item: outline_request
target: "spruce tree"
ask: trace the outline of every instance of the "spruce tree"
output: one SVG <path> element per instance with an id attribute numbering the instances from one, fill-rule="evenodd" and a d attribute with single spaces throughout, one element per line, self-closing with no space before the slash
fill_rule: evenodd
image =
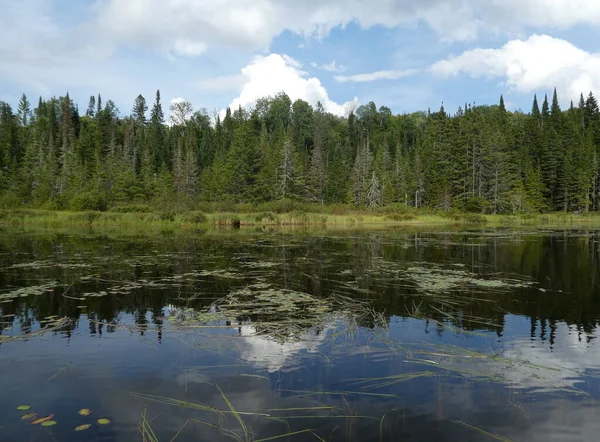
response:
<path id="1" fill-rule="evenodd" d="M 135 122 L 140 126 L 145 126 L 146 122 L 146 113 L 148 110 L 148 106 L 144 97 L 140 94 L 135 100 L 132 112 L 132 116 Z"/>
<path id="2" fill-rule="evenodd" d="M 158 172 L 162 168 L 166 168 L 170 161 L 169 154 L 166 145 L 166 136 L 164 126 L 164 114 L 162 109 L 160 91 L 157 89 L 155 102 L 152 108 L 150 116 L 150 150 L 151 156 L 154 166 L 154 170 Z"/>

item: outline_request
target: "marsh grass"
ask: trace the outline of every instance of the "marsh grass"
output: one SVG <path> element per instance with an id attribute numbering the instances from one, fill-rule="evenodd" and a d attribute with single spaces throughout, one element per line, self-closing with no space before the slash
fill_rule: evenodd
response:
<path id="1" fill-rule="evenodd" d="M 161 211 L 145 206 L 120 207 L 108 212 L 80 212 L 52 211 L 32 209 L 17 209 L 0 211 L 0 225 L 21 226 L 38 226 L 46 228 L 73 227 L 103 229 L 129 229 L 139 231 L 175 231 L 204 230 L 211 227 L 224 228 L 257 227 L 286 227 L 311 226 L 334 227 L 383 226 L 457 226 L 484 225 L 491 227 L 510 226 L 514 227 L 535 226 L 583 226 L 600 224 L 600 215 L 595 213 L 583 214 L 571 214 L 555 213 L 539 215 L 494 215 L 464 214 L 452 212 L 439 212 L 424 210 L 405 210 L 397 211 L 393 208 L 384 208 L 378 211 L 360 210 L 349 207 L 309 205 L 299 205 L 297 209 L 293 209 L 280 213 L 252 211 L 252 207 L 231 207 L 234 211 L 224 212 L 204 212 L 197 210 Z"/>
<path id="2" fill-rule="evenodd" d="M 461 421 L 455 420 L 457 421 L 453 421 L 454 423 L 462 426 L 480 434 L 489 437 L 489 438 L 503 442 L 512 442 L 511 439 L 506 438 L 502 436 L 492 433 L 489 432 L 482 429 L 466 423 Z"/>

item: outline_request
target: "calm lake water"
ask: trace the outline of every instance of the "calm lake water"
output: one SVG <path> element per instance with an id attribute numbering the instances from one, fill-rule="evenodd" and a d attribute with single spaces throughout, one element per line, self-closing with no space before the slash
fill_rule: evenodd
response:
<path id="1" fill-rule="evenodd" d="M 593 441 L 600 433 L 600 344 L 596 338 L 600 321 L 600 230 L 476 229 L 461 231 L 385 231 L 217 232 L 131 237 L 88 232 L 0 230 L 0 441 L 282 441 L 476 441 L 495 440 L 542 441 Z M 56 426 L 33 425 L 21 416 L 35 412 L 41 418 L 51 415 Z M 79 433 L 73 429 L 86 423 L 92 425 Z M 91 409 L 89 417 L 77 414 L 80 409 Z M 111 421 L 104 426 L 97 422 L 101 417 Z M 31 410 L 16 410 L 24 404 Z"/>

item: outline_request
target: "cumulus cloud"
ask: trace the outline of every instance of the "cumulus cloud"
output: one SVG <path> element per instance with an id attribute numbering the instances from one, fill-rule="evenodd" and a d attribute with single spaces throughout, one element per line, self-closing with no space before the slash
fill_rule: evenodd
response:
<path id="1" fill-rule="evenodd" d="M 291 342 L 279 342 L 269 338 L 257 335 L 254 327 L 248 326 L 242 328 L 240 333 L 243 341 L 246 345 L 242 347 L 240 355 L 241 359 L 257 365 L 267 370 L 272 373 L 293 365 L 295 356 L 302 352 L 314 353 L 318 352 L 332 326 L 328 326 L 318 335 L 307 333 L 299 337 L 299 340 Z"/>
<path id="2" fill-rule="evenodd" d="M 376 26 L 393 27 L 423 23 L 439 34 L 443 41 L 466 41 L 475 39 L 481 31 L 497 33 L 515 32 L 527 27 L 553 27 L 566 28 L 584 24 L 597 27 L 600 22 L 600 3 L 595 0 L 443 0 L 402 1 L 386 0 L 373 3 L 369 0 L 256 0 L 222 0 L 218 2 L 202 0 L 101 0 L 96 4 L 92 29 L 118 44 L 135 45 L 159 49 L 185 56 L 195 56 L 203 53 L 210 46 L 226 45 L 249 49 L 263 49 L 268 47 L 273 38 L 287 31 L 310 37 L 323 37 L 333 29 L 353 22 L 363 28 Z"/>
<path id="3" fill-rule="evenodd" d="M 499 49 L 474 49 L 435 63 L 430 69 L 432 73 L 442 76 L 453 76 L 462 73 L 475 77 L 503 78 L 506 86 L 520 93 L 528 93 L 541 89 L 549 89 L 556 86 L 562 94 L 567 94 L 569 98 L 577 98 L 579 94 L 600 89 L 600 53 L 589 53 L 566 41 L 545 35 L 535 35 L 526 40 L 511 40 Z"/>
<path id="4" fill-rule="evenodd" d="M 236 90 L 240 88 L 244 85 L 246 77 L 242 74 L 236 74 L 238 75 L 220 76 L 213 78 L 209 78 L 201 80 L 196 83 L 196 86 L 204 90 L 219 91 Z"/>
<path id="5" fill-rule="evenodd" d="M 328 72 L 341 73 L 347 70 L 347 67 L 343 65 L 338 65 L 335 59 L 331 62 L 326 64 L 320 65 L 319 65 L 315 62 L 311 62 L 311 66 L 317 69 L 328 71 Z"/>
<path id="6" fill-rule="evenodd" d="M 420 71 L 416 69 L 408 69 L 406 70 L 385 70 L 368 73 L 359 74 L 348 76 L 340 76 L 342 75 L 335 76 L 335 80 L 342 83 L 351 82 L 370 82 L 378 80 L 396 80 L 405 77 L 412 76 Z"/>
<path id="7" fill-rule="evenodd" d="M 517 364 L 504 370 L 503 375 L 510 384 L 524 388 L 536 388 L 542 391 L 549 391 L 569 387 L 575 387 L 581 382 L 586 370 L 598 370 L 600 366 L 600 343 L 594 339 L 587 342 L 587 337 L 595 337 L 600 330 L 594 329 L 591 334 L 582 336 L 575 326 L 570 326 L 561 323 L 557 327 L 555 333 L 555 341 L 565 344 L 551 350 L 548 346 L 536 346 L 532 347 L 529 338 L 517 338 L 506 342 L 502 356 L 507 359 L 518 361 L 526 361 L 529 365 L 517 366 Z"/>
<path id="8" fill-rule="evenodd" d="M 272 54 L 266 56 L 258 56 L 247 66 L 240 71 L 244 81 L 238 97 L 231 102 L 230 107 L 236 110 L 239 106 L 246 108 L 253 106 L 258 98 L 269 96 L 273 96 L 282 91 L 286 93 L 292 101 L 302 99 L 315 106 L 319 100 L 328 112 L 341 116 L 346 114 L 349 108 L 357 102 L 356 98 L 351 102 L 339 104 L 330 99 L 328 93 L 318 78 L 309 77 L 307 73 L 301 70 L 302 66 L 298 61 L 286 55 Z"/>

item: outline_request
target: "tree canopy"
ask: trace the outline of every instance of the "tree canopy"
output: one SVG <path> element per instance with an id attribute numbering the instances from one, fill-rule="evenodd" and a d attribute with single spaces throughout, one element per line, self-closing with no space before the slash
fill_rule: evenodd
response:
<path id="1" fill-rule="evenodd" d="M 284 92 L 258 100 L 254 109 L 227 109 L 223 118 L 212 119 L 204 110 L 196 110 L 186 101 L 174 103 L 166 123 L 159 90 L 150 106 L 141 94 L 133 101 L 131 115 L 122 116 L 112 100 L 103 101 L 101 96 L 91 96 L 84 116 L 68 95 L 39 101 L 36 107 L 23 95 L 15 111 L 8 103 L 0 102 L 0 204 L 5 207 L 40 207 L 58 209 L 105 209 L 113 206 L 141 202 L 156 203 L 177 201 L 190 207 L 201 201 L 222 201 L 236 203 L 258 203 L 285 199 L 324 204 L 346 204 L 367 208 L 391 205 L 449 210 L 454 209 L 484 213 L 515 213 L 549 211 L 596 211 L 600 209 L 600 110 L 594 94 L 581 95 L 578 104 L 563 111 L 559 105 L 558 92 L 554 90 L 551 101 L 545 96 L 541 108 L 535 96 L 530 114 L 507 111 L 502 96 L 496 106 L 465 105 L 451 115 L 442 105 L 439 111 L 394 115 L 389 108 L 369 102 L 343 118 L 327 113 L 319 102 L 314 108 L 304 100 L 292 101 Z"/>

